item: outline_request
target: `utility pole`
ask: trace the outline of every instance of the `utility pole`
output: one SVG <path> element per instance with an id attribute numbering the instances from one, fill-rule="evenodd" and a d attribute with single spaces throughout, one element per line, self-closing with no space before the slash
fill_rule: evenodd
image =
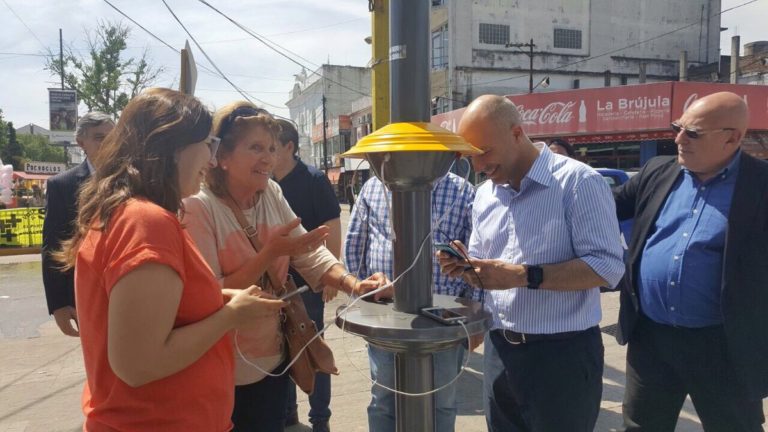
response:
<path id="1" fill-rule="evenodd" d="M 323 167 L 327 175 L 328 168 L 327 157 L 327 130 L 326 107 L 326 98 L 323 92 L 322 99 L 322 111 L 323 133 Z"/>
<path id="2" fill-rule="evenodd" d="M 527 52 L 520 50 L 523 53 L 529 56 L 529 93 L 533 93 L 534 86 L 533 83 L 533 62 L 534 54 L 533 50 L 535 46 L 533 38 L 531 38 L 529 43 L 509 43 L 505 44 L 505 47 L 512 47 L 517 48 L 528 47 L 530 52 Z"/>
<path id="3" fill-rule="evenodd" d="M 64 84 L 64 72 L 63 51 L 63 36 L 62 29 L 59 29 L 60 43 L 60 68 L 61 86 L 61 90 L 65 89 Z"/>
<path id="4" fill-rule="evenodd" d="M 63 33 L 61 28 L 59 29 L 60 45 L 60 53 L 59 57 L 60 61 L 60 69 L 61 89 L 64 90 L 65 86 L 64 79 L 65 81 L 65 67 L 63 59 Z M 69 147 L 69 142 L 65 140 L 63 147 L 65 158 L 65 167 L 69 167 L 70 163 Z"/>

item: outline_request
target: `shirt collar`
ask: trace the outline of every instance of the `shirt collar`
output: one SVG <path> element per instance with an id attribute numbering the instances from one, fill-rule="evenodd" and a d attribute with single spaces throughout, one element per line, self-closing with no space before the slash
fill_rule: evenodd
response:
<path id="1" fill-rule="evenodd" d="M 551 165 L 554 158 L 552 153 L 544 142 L 536 142 L 532 144 L 538 149 L 539 153 L 533 164 L 524 177 L 521 183 L 521 190 L 526 178 L 527 178 L 546 187 L 550 186 L 554 180 L 551 173 Z M 512 186 L 508 183 L 504 183 L 502 184 L 493 184 L 494 187 L 509 191 L 513 190 Z"/>
<path id="2" fill-rule="evenodd" d="M 739 170 L 742 151 L 743 150 L 739 149 L 735 153 L 732 158 L 727 165 L 712 178 L 704 183 L 708 183 L 719 179 L 724 179 L 729 177 L 738 175 Z M 692 172 L 686 168 L 681 166 L 682 170 L 689 176 L 693 176 Z"/>
<path id="3" fill-rule="evenodd" d="M 86 159 L 86 163 L 89 171 L 89 174 L 92 175 L 95 173 L 95 168 L 89 159 Z"/>
<path id="4" fill-rule="evenodd" d="M 554 180 L 551 167 L 555 159 L 553 154 L 544 142 L 535 142 L 534 145 L 539 151 L 539 155 L 535 160 L 525 177 L 526 177 L 546 187 L 551 186 Z"/>

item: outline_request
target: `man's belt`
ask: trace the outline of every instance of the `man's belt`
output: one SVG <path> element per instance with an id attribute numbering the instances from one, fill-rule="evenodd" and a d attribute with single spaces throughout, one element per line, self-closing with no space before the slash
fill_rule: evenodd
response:
<path id="1" fill-rule="evenodd" d="M 536 334 L 520 333 L 509 330 L 503 330 L 501 329 L 493 330 L 497 335 L 504 338 L 508 342 L 513 345 L 531 343 L 542 341 L 551 341 L 568 339 L 591 332 L 599 332 L 599 327 L 595 326 L 585 330 L 547 334 Z"/>

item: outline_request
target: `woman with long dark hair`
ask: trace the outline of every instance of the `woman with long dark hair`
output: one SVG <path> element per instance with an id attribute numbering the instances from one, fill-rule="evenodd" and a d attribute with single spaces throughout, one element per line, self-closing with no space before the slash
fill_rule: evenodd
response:
<path id="1" fill-rule="evenodd" d="M 129 102 L 112 132 L 105 139 L 95 165 L 97 170 L 81 191 L 79 214 L 75 236 L 65 244 L 59 258 L 69 266 L 75 265 L 75 287 L 78 316 L 87 379 L 83 397 L 86 431 L 228 431 L 232 427 L 230 419 L 233 403 L 233 355 L 228 331 L 276 318 L 284 302 L 272 299 L 257 288 L 223 291 L 179 220 L 183 197 L 197 193 L 205 172 L 214 164 L 218 139 L 209 135 L 213 117 L 196 98 L 168 89 L 149 89 Z"/>

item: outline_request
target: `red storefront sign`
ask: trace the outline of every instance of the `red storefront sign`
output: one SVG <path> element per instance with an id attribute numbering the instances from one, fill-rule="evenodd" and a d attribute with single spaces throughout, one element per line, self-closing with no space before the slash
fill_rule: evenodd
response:
<path id="1" fill-rule="evenodd" d="M 749 110 L 749 124 L 748 128 L 751 130 L 768 130 L 768 86 L 752 85 L 715 84 L 691 82 L 676 82 L 674 86 L 672 120 L 679 118 L 682 114 L 695 100 L 710 94 L 723 91 L 730 91 L 742 97 L 747 103 Z"/>
<path id="2" fill-rule="evenodd" d="M 750 109 L 750 129 L 768 130 L 768 86 L 735 85 L 686 82 L 666 82 L 629 86 L 576 90 L 506 96 L 516 104 L 521 114 L 524 129 L 529 136 L 572 136 L 578 142 L 595 142 L 582 140 L 578 136 L 600 135 L 604 141 L 609 139 L 605 135 L 621 134 L 626 141 L 666 138 L 670 137 L 669 126 L 695 99 L 720 91 L 731 91 L 744 97 Z M 432 122 L 455 132 L 464 109 L 432 116 Z"/>

